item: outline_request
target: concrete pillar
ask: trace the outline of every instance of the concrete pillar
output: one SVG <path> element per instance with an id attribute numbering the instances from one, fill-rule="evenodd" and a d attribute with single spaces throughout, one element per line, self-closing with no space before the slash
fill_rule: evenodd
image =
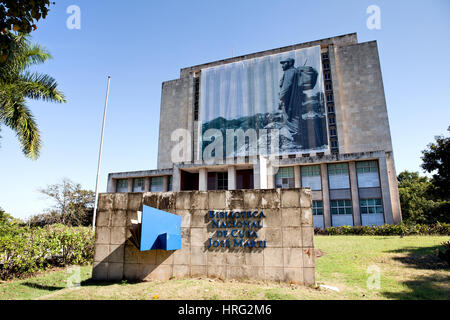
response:
<path id="1" fill-rule="evenodd" d="M 144 192 L 149 192 L 150 190 L 150 177 L 145 177 L 144 180 Z"/>
<path id="2" fill-rule="evenodd" d="M 206 168 L 200 168 L 199 171 L 199 191 L 207 191 L 207 189 L 208 183 L 207 185 L 208 179 L 208 172 Z"/>
<path id="3" fill-rule="evenodd" d="M 259 167 L 260 189 L 267 189 L 268 187 L 267 181 L 268 183 L 267 174 L 267 166 L 268 162 L 267 158 L 261 156 L 260 158 Z"/>
<path id="4" fill-rule="evenodd" d="M 128 187 L 127 192 L 133 192 L 133 178 L 128 178 Z"/>
<path id="5" fill-rule="evenodd" d="M 173 167 L 172 184 L 172 191 L 177 192 L 179 192 L 181 188 L 181 178 L 180 169 L 176 166 Z"/>
<path id="6" fill-rule="evenodd" d="M 359 196 L 357 178 L 356 165 L 354 161 L 350 161 L 352 162 L 349 162 L 349 172 L 351 188 L 351 192 L 353 212 L 353 222 L 355 226 L 361 226 L 361 216 L 360 211 Z"/>
<path id="7" fill-rule="evenodd" d="M 163 176 L 163 192 L 167 192 L 168 190 L 169 181 L 168 176 Z"/>
<path id="8" fill-rule="evenodd" d="M 229 166 L 228 169 L 228 190 L 236 190 L 236 167 L 234 166 Z"/>
<path id="9" fill-rule="evenodd" d="M 267 183 L 267 189 L 274 189 L 275 187 L 275 171 L 276 173 L 278 168 L 277 168 L 270 164 L 268 165 L 270 166 L 267 170 L 267 177 L 266 175 Z"/>
<path id="10" fill-rule="evenodd" d="M 260 173 L 260 166 L 259 159 L 256 159 L 253 163 L 253 173 L 254 189 L 261 189 Z"/>
<path id="11" fill-rule="evenodd" d="M 398 184 L 396 171 L 394 162 L 393 153 L 388 151 L 386 154 L 386 162 L 388 173 L 390 189 L 392 214 L 394 223 L 397 224 L 402 222 L 401 208 L 398 189 Z"/>
<path id="12" fill-rule="evenodd" d="M 383 207 L 385 223 L 389 224 L 393 224 L 394 222 L 392 208 L 389 180 L 388 170 L 385 156 L 379 158 L 379 171 L 381 190 L 382 193 Z"/>
<path id="13" fill-rule="evenodd" d="M 115 179 L 110 178 L 112 177 L 108 177 L 107 190 L 108 193 L 115 193 L 117 189 L 117 180 Z"/>
<path id="14" fill-rule="evenodd" d="M 322 197 L 324 213 L 324 222 L 325 228 L 330 227 L 331 227 L 331 223 L 330 202 L 329 189 L 327 163 L 323 163 L 321 164 L 320 165 L 321 172 L 322 188 Z"/>
<path id="15" fill-rule="evenodd" d="M 301 167 L 299 166 L 294 166 L 294 176 L 295 188 L 301 188 Z"/>

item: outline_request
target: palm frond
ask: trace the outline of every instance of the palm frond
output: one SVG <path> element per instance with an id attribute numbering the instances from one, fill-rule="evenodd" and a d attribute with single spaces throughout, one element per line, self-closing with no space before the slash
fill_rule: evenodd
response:
<path id="1" fill-rule="evenodd" d="M 34 44 L 28 48 L 25 53 L 25 54 L 27 58 L 23 66 L 22 65 L 22 69 L 25 69 L 30 66 L 36 64 L 40 64 L 52 58 L 51 54 L 49 53 L 47 49 L 38 44 Z"/>
<path id="2" fill-rule="evenodd" d="M 52 58 L 51 54 L 49 53 L 47 49 L 38 44 L 31 44 L 28 35 L 21 35 L 23 34 L 15 35 L 13 34 L 9 36 L 13 39 L 10 45 L 8 57 L 6 61 L 0 63 L 0 77 L 19 73 L 25 70 L 29 67 L 36 64 L 40 64 Z"/>
<path id="3" fill-rule="evenodd" d="M 66 101 L 65 97 L 63 93 L 57 89 L 57 83 L 55 79 L 48 75 L 44 74 L 26 72 L 21 75 L 18 85 L 21 89 L 25 97 L 32 99 L 41 99 L 47 101 L 62 103 Z"/>
<path id="4" fill-rule="evenodd" d="M 38 159 L 41 147 L 40 131 L 30 110 L 25 104 L 23 100 L 10 103 L 4 101 L 4 97 L 1 98 L 0 117 L 0 122 L 4 124 L 11 129 L 15 131 L 21 145 L 23 153 L 32 160 Z"/>

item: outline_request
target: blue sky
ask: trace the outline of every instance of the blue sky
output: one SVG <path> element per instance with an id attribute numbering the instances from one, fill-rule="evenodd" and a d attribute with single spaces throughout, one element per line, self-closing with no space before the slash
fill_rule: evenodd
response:
<path id="1" fill-rule="evenodd" d="M 44 146 L 40 158 L 35 162 L 24 157 L 14 133 L 3 126 L 0 141 L 0 206 L 15 216 L 23 218 L 39 213 L 51 204 L 37 190 L 66 177 L 93 191 L 95 185 L 98 151 L 106 87 L 107 75 L 111 75 L 111 87 L 104 144 L 100 188 L 101 193 L 106 191 L 107 173 L 156 168 L 161 86 L 162 81 L 178 78 L 180 68 L 245 54 L 348 33 L 357 32 L 360 43 L 377 39 L 388 109 L 397 173 L 403 170 L 420 171 L 421 152 L 437 135 L 445 134 L 450 122 L 450 108 L 448 96 L 450 85 L 450 4 L 447 0 L 417 1 L 379 1 L 375 0 L 307 1 L 215 0 L 166 1 L 79 1 L 57 1 L 46 19 L 38 23 L 38 30 L 33 33 L 33 40 L 46 47 L 55 58 L 37 68 L 40 72 L 47 73 L 57 79 L 61 90 L 66 94 L 68 102 L 61 105 L 32 101 L 28 103 L 40 126 Z M 369 30 L 366 25 L 368 5 L 378 5 L 381 10 L 381 30 Z M 71 30 L 66 27 L 67 9 L 72 4 L 81 8 L 81 30 Z"/>

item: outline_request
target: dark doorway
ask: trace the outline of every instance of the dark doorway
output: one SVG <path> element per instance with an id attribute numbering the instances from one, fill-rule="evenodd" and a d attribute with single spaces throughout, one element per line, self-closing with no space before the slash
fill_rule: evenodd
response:
<path id="1" fill-rule="evenodd" d="M 236 188 L 239 189 L 254 189 L 254 182 L 253 169 L 250 169 L 246 170 L 237 170 L 236 173 Z"/>
<path id="2" fill-rule="evenodd" d="M 198 190 L 199 188 L 199 174 L 197 173 L 191 173 L 184 171 L 180 170 L 180 190 L 183 191 L 187 191 Z"/>
<path id="3" fill-rule="evenodd" d="M 208 172 L 207 189 L 208 190 L 216 190 L 216 173 L 214 172 Z"/>

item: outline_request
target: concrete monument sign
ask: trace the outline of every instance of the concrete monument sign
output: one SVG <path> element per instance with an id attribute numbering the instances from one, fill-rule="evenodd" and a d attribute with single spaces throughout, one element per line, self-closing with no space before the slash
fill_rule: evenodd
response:
<path id="1" fill-rule="evenodd" d="M 166 192 L 156 193 L 106 193 L 100 195 L 96 232 L 93 279 L 100 280 L 142 280 L 179 278 L 186 277 L 205 277 L 227 279 L 251 279 L 289 282 L 307 285 L 314 284 L 315 260 L 313 241 L 313 224 L 310 189 L 286 189 Z M 151 250 L 141 251 L 130 241 L 133 224 L 145 205 L 177 215 L 181 218 L 181 250 Z"/>

